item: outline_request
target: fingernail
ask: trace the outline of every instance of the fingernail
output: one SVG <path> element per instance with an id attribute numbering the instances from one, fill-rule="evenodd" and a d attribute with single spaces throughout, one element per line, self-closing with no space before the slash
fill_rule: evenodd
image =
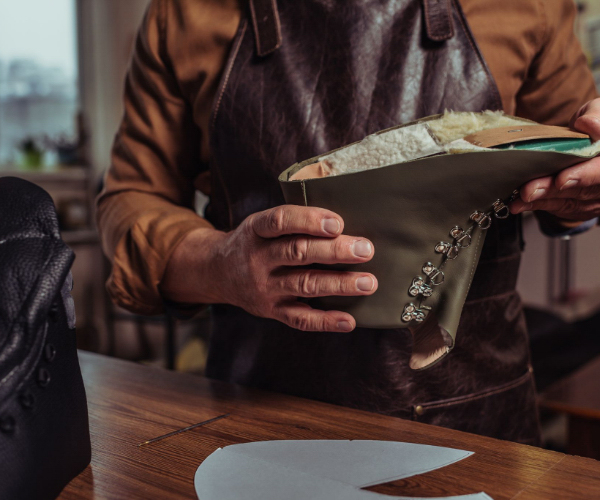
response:
<path id="1" fill-rule="evenodd" d="M 353 330 L 353 326 L 350 322 L 346 321 L 341 321 L 337 323 L 337 326 L 338 330 L 346 332 L 349 332 Z"/>
<path id="2" fill-rule="evenodd" d="M 323 220 L 323 230 L 329 234 L 336 235 L 339 233 L 341 226 L 339 220 L 338 220 L 334 218 L 328 218 Z"/>
<path id="3" fill-rule="evenodd" d="M 560 189 L 560 191 L 561 191 L 565 189 L 571 188 L 575 186 L 579 183 L 579 180 L 573 179 L 571 179 L 564 183 Z"/>
<path id="4" fill-rule="evenodd" d="M 542 188 L 537 188 L 537 190 L 536 188 L 530 197 L 529 197 L 528 201 L 531 202 L 540 198 L 545 195 L 546 191 L 546 189 Z"/>
<path id="5" fill-rule="evenodd" d="M 372 252 L 372 247 L 371 243 L 365 240 L 357 240 L 353 245 L 352 250 L 355 256 L 364 258 L 370 256 Z"/>
<path id="6" fill-rule="evenodd" d="M 367 292 L 373 290 L 375 284 L 373 278 L 366 276 L 364 277 L 358 278 L 356 282 L 356 286 L 358 290 Z"/>

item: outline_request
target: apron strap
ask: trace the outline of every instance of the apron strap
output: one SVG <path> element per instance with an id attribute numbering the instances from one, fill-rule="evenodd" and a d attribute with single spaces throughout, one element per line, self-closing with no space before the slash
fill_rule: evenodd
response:
<path id="1" fill-rule="evenodd" d="M 451 0 L 423 0 L 425 22 L 427 34 L 429 39 L 439 42 L 447 40 L 454 36 L 454 30 Z"/>
<path id="2" fill-rule="evenodd" d="M 263 57 L 275 51 L 281 46 L 282 40 L 281 29 L 276 0 L 250 0 L 249 4 L 254 31 L 257 51 L 258 56 Z M 454 30 L 451 0 L 423 0 L 424 15 L 428 39 L 439 42 L 447 40 L 454 36 Z"/>
<path id="3" fill-rule="evenodd" d="M 256 48 L 258 56 L 263 57 L 275 51 L 281 46 L 282 40 L 281 29 L 276 0 L 250 0 L 249 4 L 256 42 Z"/>

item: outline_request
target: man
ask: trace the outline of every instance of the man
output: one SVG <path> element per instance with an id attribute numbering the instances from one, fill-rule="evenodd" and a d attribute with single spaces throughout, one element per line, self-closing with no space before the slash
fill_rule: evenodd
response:
<path id="1" fill-rule="evenodd" d="M 154 0 L 141 29 L 127 81 L 125 116 L 115 142 L 113 160 L 99 204 L 99 223 L 113 270 L 108 289 L 118 304 L 141 313 L 156 314 L 166 306 L 181 312 L 212 303 L 213 326 L 207 376 L 527 443 L 537 443 L 539 436 L 524 317 L 515 286 L 521 248 L 520 217 L 513 217 L 491 227 L 462 317 L 456 348 L 445 361 L 428 370 L 416 373 L 408 368 L 411 343 L 409 331 L 356 329 L 354 319 L 346 312 L 313 310 L 297 298 L 324 295 L 367 295 L 377 292 L 376 275 L 306 270 L 307 263 L 358 263 L 370 260 L 376 250 L 362 235 L 345 235 L 342 217 L 324 209 L 286 206 L 276 178 L 288 165 L 360 139 L 378 130 L 449 109 L 465 111 L 497 109 L 548 124 L 566 124 L 575 112 L 574 127 L 598 139 L 600 112 L 593 81 L 572 29 L 575 9 L 570 0 L 530 2 L 403 0 L 383 0 L 378 2 L 314 0 L 302 1 Z M 600 214 L 598 161 L 592 160 L 562 173 L 554 179 L 539 179 L 525 186 L 511 211 L 544 210 L 543 229 L 556 233 L 572 230 Z M 205 220 L 192 211 L 195 187 L 211 196 Z"/>

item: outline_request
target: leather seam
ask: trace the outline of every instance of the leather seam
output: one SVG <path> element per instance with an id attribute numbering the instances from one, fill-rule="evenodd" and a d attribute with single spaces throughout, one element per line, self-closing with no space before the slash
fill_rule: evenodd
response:
<path id="1" fill-rule="evenodd" d="M 56 240 L 63 244 L 61 248 L 55 248 L 51 255 L 46 259 L 38 274 L 37 278 L 24 299 L 16 318 L 9 327 L 8 331 L 13 332 L 18 318 L 28 318 L 28 314 L 23 311 L 30 311 L 32 305 L 40 291 L 38 291 L 51 281 L 51 276 L 56 273 L 49 272 L 48 269 L 59 262 L 61 258 L 70 253 L 67 265 L 67 275 L 70 270 L 75 257 L 74 253 L 71 250 L 62 240 Z M 37 340 L 29 349 L 25 361 L 31 363 L 30 369 L 24 374 L 20 374 L 18 370 L 19 366 L 13 368 L 10 373 L 4 376 L 2 380 L 3 383 L 10 384 L 11 380 L 17 380 L 15 388 L 15 392 L 20 391 L 26 380 L 30 379 L 41 359 L 43 347 L 47 341 L 48 333 L 48 325 L 45 320 L 44 327 L 44 332 L 41 340 L 33 338 Z M 4 407 L 11 396 L 9 395 L 0 401 L 0 408 Z M 52 297 L 52 301 L 55 300 L 56 295 L 60 294 L 60 288 Z M 10 339 L 10 334 L 1 347 L 3 348 Z M 61 288 L 66 277 L 60 283 Z M 59 270 L 64 272 L 64 266 Z"/>
<path id="2" fill-rule="evenodd" d="M 518 387 L 524 384 L 529 380 L 531 380 L 531 372 L 527 371 L 525 374 L 512 381 L 482 392 L 463 396 L 459 396 L 442 401 L 444 402 L 424 403 L 417 405 L 413 405 L 413 411 L 416 406 L 420 406 L 425 410 L 442 408 L 452 406 L 459 404 L 467 403 L 505 392 Z"/>
<path id="3" fill-rule="evenodd" d="M 17 234 L 13 237 L 8 237 L 0 240 L 0 245 L 11 242 L 20 241 L 25 241 L 35 239 L 39 240 L 48 239 L 58 240 L 60 239 L 50 235 L 40 233 L 40 234 L 26 236 L 21 234 Z"/>
<path id="4" fill-rule="evenodd" d="M 254 1 L 250 0 L 249 4 L 251 16 L 253 24 L 254 30 L 254 37 L 257 49 L 258 56 L 262 56 L 262 46 L 259 34 L 258 25 L 254 5 Z"/>
<path id="5" fill-rule="evenodd" d="M 276 0 L 271 0 L 273 11 L 274 18 L 277 37 L 277 41 L 272 51 L 269 52 L 269 53 L 274 51 L 281 47 L 282 41 L 282 35 L 281 31 L 280 20 Z"/>
<path id="6" fill-rule="evenodd" d="M 218 98 L 215 104 L 210 125 L 210 135 L 214 137 L 214 131 L 216 122 L 220 109 L 221 103 L 228 85 L 230 76 L 231 74 L 247 29 L 247 20 L 243 18 L 238 32 L 236 44 L 233 49 L 230 55 L 225 74 L 223 78 Z M 231 198 L 226 185 L 223 180 L 220 169 L 210 169 L 215 171 L 220 182 L 225 196 L 227 206 L 229 223 L 229 227 L 233 228 L 233 215 L 231 207 Z"/>
<path id="7" fill-rule="evenodd" d="M 261 57 L 268 55 L 281 47 L 282 41 L 280 22 L 277 6 L 274 0 L 270 0 L 272 9 L 273 21 L 275 25 L 276 39 L 275 45 L 270 49 L 263 51 L 260 34 L 259 35 L 258 23 L 254 6 L 254 0 L 249 1 L 254 30 L 254 36 L 257 48 L 257 54 Z"/>
<path id="8" fill-rule="evenodd" d="M 448 28 L 448 31 L 443 33 L 439 35 L 434 35 L 433 30 L 430 23 L 430 10 L 428 0 L 424 0 L 425 21 L 426 23 L 428 35 L 431 40 L 440 42 L 448 39 L 454 37 L 453 23 L 452 21 L 450 0 L 445 0 L 446 6 L 445 10 Z"/>
<path id="9" fill-rule="evenodd" d="M 219 112 L 221 103 L 226 89 L 228 85 L 229 79 L 243 39 L 245 35 L 245 33 L 247 26 L 247 21 L 243 19 L 238 40 L 237 39 L 236 45 L 233 49 L 227 69 L 223 80 L 223 84 L 216 103 L 211 122 L 211 129 L 214 130 L 215 123 Z"/>

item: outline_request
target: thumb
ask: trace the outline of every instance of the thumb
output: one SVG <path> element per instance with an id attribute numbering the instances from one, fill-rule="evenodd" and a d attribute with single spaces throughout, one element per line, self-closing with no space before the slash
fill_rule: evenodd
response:
<path id="1" fill-rule="evenodd" d="M 575 114 L 571 120 L 571 127 L 580 132 L 588 134 L 594 142 L 600 140 L 600 99 L 594 99 L 581 107 L 579 111 Z"/>

